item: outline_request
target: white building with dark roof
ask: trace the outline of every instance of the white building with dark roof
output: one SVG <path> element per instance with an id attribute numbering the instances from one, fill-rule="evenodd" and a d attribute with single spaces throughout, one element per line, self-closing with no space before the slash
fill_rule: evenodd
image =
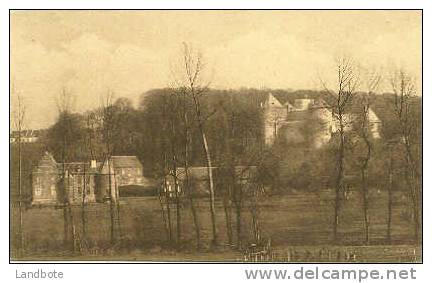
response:
<path id="1" fill-rule="evenodd" d="M 318 148 L 329 142 L 333 134 L 337 132 L 338 128 L 338 124 L 329 106 L 324 100 L 310 98 L 306 96 L 302 98 L 296 98 L 291 101 L 285 97 L 277 97 L 269 92 L 266 101 L 262 104 L 264 123 L 264 137 L 266 146 L 272 146 L 278 137 L 284 141 L 290 143 L 307 143 L 316 148 Z M 380 138 L 380 133 L 381 121 L 375 113 L 370 107 L 368 112 L 369 130 L 372 136 L 375 140 Z M 359 116 L 358 108 L 356 102 L 348 106 L 344 121 L 346 130 L 351 131 Z"/>
<path id="2" fill-rule="evenodd" d="M 32 143 L 37 142 L 39 141 L 41 136 L 44 132 L 44 130 L 24 130 L 20 131 L 12 131 L 10 134 L 10 143 L 15 143 L 19 142 L 20 139 L 22 143 Z"/>

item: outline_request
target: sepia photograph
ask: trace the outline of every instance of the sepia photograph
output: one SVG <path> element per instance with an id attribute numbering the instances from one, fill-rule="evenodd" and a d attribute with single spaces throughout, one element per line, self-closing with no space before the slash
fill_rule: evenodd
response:
<path id="1" fill-rule="evenodd" d="M 423 263 L 423 80 L 423 25 L 422 10 L 10 10 L 9 161 L 9 260 L 14 262 L 43 261 L 117 262 L 298 263 Z"/>

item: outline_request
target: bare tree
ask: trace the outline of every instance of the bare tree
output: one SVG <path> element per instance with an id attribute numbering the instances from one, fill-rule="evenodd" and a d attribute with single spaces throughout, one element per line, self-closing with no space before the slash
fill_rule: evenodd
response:
<path id="1" fill-rule="evenodd" d="M 165 204 L 167 212 L 167 218 L 168 236 L 168 240 L 170 244 L 172 243 L 173 233 L 172 223 L 171 204 L 171 186 L 168 182 L 167 178 L 169 175 L 169 169 L 168 161 L 167 152 L 164 151 L 163 154 L 164 166 L 163 170 L 164 174 L 164 190 L 163 194 L 165 197 Z M 161 202 L 162 206 L 162 210 L 164 211 L 163 205 L 163 201 Z"/>
<path id="2" fill-rule="evenodd" d="M 194 53 L 192 49 L 185 42 L 184 44 L 183 62 L 186 81 L 182 87 L 182 88 L 192 100 L 194 105 L 195 114 L 198 130 L 201 136 L 203 148 L 207 165 L 207 170 L 209 181 L 210 215 L 211 213 L 212 229 L 212 245 L 216 246 L 218 241 L 217 240 L 216 215 L 215 208 L 215 198 L 211 151 L 209 147 L 204 124 L 207 117 L 204 116 L 201 105 L 201 97 L 205 94 L 208 89 L 208 85 L 202 85 L 201 82 L 202 78 L 201 78 L 204 65 L 202 61 L 202 57 L 200 53 Z"/>
<path id="3" fill-rule="evenodd" d="M 179 113 L 183 128 L 183 145 L 184 149 L 183 154 L 183 162 L 185 173 L 183 184 L 185 194 L 188 198 L 193 219 L 196 239 L 196 246 L 197 250 L 201 250 L 201 242 L 200 225 L 198 215 L 195 206 L 194 197 L 194 193 L 191 180 L 191 177 L 189 173 L 189 164 L 191 145 L 191 140 L 192 124 L 190 120 L 190 112 L 188 111 L 190 103 L 190 99 L 187 94 L 184 88 L 180 88 L 177 94 L 180 100 L 179 105 Z"/>
<path id="4" fill-rule="evenodd" d="M 23 230 L 23 201 L 24 201 L 22 181 L 22 140 L 21 138 L 22 132 L 25 126 L 25 122 L 26 106 L 24 102 L 24 99 L 21 93 L 15 89 L 13 83 L 11 92 L 12 96 L 15 100 L 14 106 L 15 106 L 13 118 L 13 123 L 14 127 L 18 134 L 17 140 L 16 142 L 18 146 L 18 196 L 19 218 L 18 222 L 19 224 L 18 230 L 19 236 L 19 252 L 21 256 L 25 252 L 25 248 Z"/>
<path id="5" fill-rule="evenodd" d="M 386 234 L 387 244 L 391 244 L 392 239 L 391 238 L 392 220 L 393 214 L 393 197 L 394 175 L 395 167 L 394 162 L 394 149 L 396 145 L 397 147 L 398 141 L 396 140 L 390 140 L 386 145 L 387 149 L 387 153 L 389 156 L 388 166 L 387 187 L 387 193 L 388 197 L 387 206 L 387 229 Z"/>
<path id="6" fill-rule="evenodd" d="M 325 83 L 321 80 L 325 93 L 328 98 L 329 105 L 337 132 L 338 145 L 336 162 L 337 164 L 336 169 L 335 192 L 334 212 L 333 233 L 333 238 L 336 244 L 338 239 L 338 231 L 341 203 L 341 193 L 344 189 L 344 185 L 346 156 L 346 150 L 348 143 L 346 129 L 348 122 L 347 109 L 356 94 L 356 89 L 359 83 L 359 78 L 353 61 L 351 58 L 343 57 L 338 60 L 336 68 L 337 72 L 337 82 L 335 90 L 329 89 Z"/>
<path id="7" fill-rule="evenodd" d="M 221 107 L 222 119 L 222 125 L 225 131 L 219 131 L 221 137 L 222 143 L 221 165 L 218 171 L 218 185 L 224 209 L 227 235 L 229 245 L 233 246 L 234 241 L 233 240 L 232 221 L 231 210 L 234 188 L 236 184 L 235 167 L 235 156 L 233 150 L 232 150 L 234 138 L 234 113 L 232 110 L 232 95 L 230 98 L 230 107 L 228 109 L 222 105 Z"/>
<path id="8" fill-rule="evenodd" d="M 161 207 L 161 211 L 162 215 L 165 225 L 168 243 L 171 244 L 172 240 L 172 232 L 171 207 L 170 205 L 171 201 L 169 180 L 168 178 L 170 174 L 168 158 L 169 154 L 169 147 L 168 140 L 166 137 L 169 130 L 169 121 L 168 117 L 169 113 L 167 96 L 163 95 L 162 98 L 161 112 L 162 116 L 162 126 L 161 131 L 164 136 L 161 141 L 161 158 L 163 161 L 161 168 L 161 172 L 163 180 L 162 189 L 159 193 L 159 199 Z"/>
<path id="9" fill-rule="evenodd" d="M 110 89 L 102 99 L 102 103 L 100 111 L 101 120 L 102 136 L 104 146 L 103 153 L 103 159 L 108 168 L 108 185 L 110 216 L 111 224 L 110 228 L 111 242 L 113 246 L 120 237 L 121 239 L 120 205 L 118 201 L 119 194 L 115 178 L 115 174 L 113 177 L 112 171 L 114 170 L 112 162 L 112 157 L 114 150 L 114 142 L 116 131 L 119 126 L 116 117 L 116 110 L 114 104 L 114 93 Z M 118 234 L 116 236 L 116 229 Z"/>
<path id="10" fill-rule="evenodd" d="M 62 164 L 60 182 L 59 188 L 62 201 L 64 221 L 64 235 L 65 245 L 70 245 L 72 251 L 76 252 L 76 239 L 74 219 L 69 197 L 69 173 L 66 167 L 66 163 L 70 160 L 70 127 L 71 123 L 70 119 L 74 96 L 64 88 L 62 88 L 56 100 L 61 126 L 62 143 L 61 146 L 61 158 Z M 71 238 L 68 236 L 71 235 Z"/>
<path id="11" fill-rule="evenodd" d="M 381 80 L 381 76 L 375 72 L 371 72 L 366 81 L 366 86 L 367 92 L 361 95 L 357 101 L 359 104 L 359 113 L 357 113 L 355 129 L 360 138 L 361 143 L 363 144 L 361 152 L 359 158 L 360 167 L 363 208 L 363 217 L 365 237 L 364 242 L 367 246 L 369 243 L 370 218 L 369 213 L 369 196 L 368 175 L 368 171 L 373 148 L 373 142 L 371 136 L 371 132 L 373 125 L 370 119 L 371 105 L 373 102 L 373 96 L 378 87 Z"/>
<path id="12" fill-rule="evenodd" d="M 418 159 L 415 154 L 416 140 L 416 132 L 415 134 L 416 124 L 413 103 L 415 98 L 416 90 L 415 83 L 412 77 L 403 70 L 398 70 L 390 77 L 390 82 L 393 92 L 393 111 L 398 124 L 398 131 L 404 151 L 405 167 L 404 174 L 406 183 L 409 188 L 410 198 L 411 198 L 414 224 L 414 232 L 417 243 L 421 241 L 420 229 L 421 227 L 420 212 L 420 176 L 418 166 Z"/>
<path id="13" fill-rule="evenodd" d="M 255 244 L 259 245 L 259 247 L 262 243 L 262 238 L 260 220 L 260 196 L 261 196 L 263 192 L 263 188 L 257 187 L 258 188 L 253 188 L 250 193 L 250 203 L 249 207 L 252 219 L 252 232 Z"/>
<path id="14" fill-rule="evenodd" d="M 86 200 L 88 188 L 90 186 L 92 186 L 91 179 L 92 181 L 92 172 L 87 172 L 86 162 L 88 158 L 90 162 L 90 170 L 92 170 L 93 161 L 96 161 L 98 155 L 96 145 L 100 142 L 100 138 L 98 134 L 98 128 L 99 124 L 98 117 L 95 112 L 91 111 L 85 116 L 86 120 L 86 129 L 84 138 L 85 148 L 86 148 L 85 153 L 86 159 L 83 166 L 83 187 L 81 207 L 81 216 L 82 228 L 83 240 L 87 241 L 86 213 Z"/>
<path id="15" fill-rule="evenodd" d="M 219 176 L 220 189 L 224 208 L 227 234 L 229 244 L 234 247 L 234 239 L 232 215 L 231 209 L 234 208 L 235 214 L 235 231 L 237 240 L 235 245 L 238 249 L 242 249 L 242 210 L 244 199 L 244 187 L 248 186 L 247 182 L 251 181 L 244 177 L 245 174 L 250 174 L 251 169 L 247 166 L 238 166 L 235 164 L 253 164 L 258 160 L 257 155 L 262 152 L 256 152 L 256 148 L 248 148 L 248 154 L 240 157 L 236 154 L 241 142 L 243 147 L 247 143 L 248 137 L 248 130 L 243 128 L 239 121 L 244 118 L 244 113 L 235 111 L 234 97 L 230 94 L 229 103 L 220 106 L 222 123 L 225 131 L 219 131 L 220 135 L 221 143 L 223 154 L 221 154 L 221 166 L 219 172 L 221 176 Z M 239 132 L 247 136 L 238 137 Z M 252 214 L 253 216 L 258 214 Z"/>
<path id="16" fill-rule="evenodd" d="M 170 151 L 171 169 L 170 171 L 173 178 L 173 182 L 172 187 L 173 191 L 173 197 L 175 205 L 176 213 L 176 224 L 177 240 L 177 244 L 180 244 L 181 240 L 181 196 L 179 180 L 178 175 L 178 159 L 179 159 L 177 151 L 178 141 L 180 140 L 178 134 L 179 130 L 177 128 L 178 126 L 176 122 L 179 117 L 180 112 L 180 99 L 179 95 L 175 89 L 170 93 L 168 103 L 169 109 L 168 113 L 169 119 L 169 130 L 165 132 L 170 143 Z"/>

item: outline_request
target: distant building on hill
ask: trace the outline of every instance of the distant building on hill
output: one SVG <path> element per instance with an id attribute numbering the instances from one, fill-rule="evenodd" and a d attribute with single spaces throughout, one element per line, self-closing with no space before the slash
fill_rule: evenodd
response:
<path id="1" fill-rule="evenodd" d="M 318 148 L 329 142 L 333 134 L 338 131 L 338 123 L 333 115 L 329 106 L 324 100 L 310 98 L 305 95 L 303 98 L 289 99 L 283 96 L 276 97 L 274 94 L 269 93 L 265 101 L 261 106 L 263 112 L 264 126 L 264 138 L 266 146 L 271 146 L 275 143 L 276 138 L 280 138 L 284 141 L 292 143 L 300 143 L 305 142 L 310 143 L 313 147 Z M 373 138 L 380 139 L 380 133 L 381 121 L 372 109 L 369 109 L 368 117 L 369 121 L 369 129 Z M 351 130 L 355 121 L 358 117 L 358 108 L 353 104 L 347 107 L 347 112 L 345 116 L 345 126 L 347 131 Z"/>
<path id="2" fill-rule="evenodd" d="M 21 138 L 21 143 L 32 143 L 37 142 L 39 141 L 41 136 L 45 131 L 46 130 L 22 130 L 21 132 L 19 131 L 12 131 L 10 134 L 10 143 L 18 143 Z"/>

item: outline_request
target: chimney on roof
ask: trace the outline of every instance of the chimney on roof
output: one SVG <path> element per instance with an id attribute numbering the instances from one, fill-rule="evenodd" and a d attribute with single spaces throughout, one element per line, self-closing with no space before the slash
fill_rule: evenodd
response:
<path id="1" fill-rule="evenodd" d="M 96 168 L 96 160 L 91 160 L 91 168 Z"/>

